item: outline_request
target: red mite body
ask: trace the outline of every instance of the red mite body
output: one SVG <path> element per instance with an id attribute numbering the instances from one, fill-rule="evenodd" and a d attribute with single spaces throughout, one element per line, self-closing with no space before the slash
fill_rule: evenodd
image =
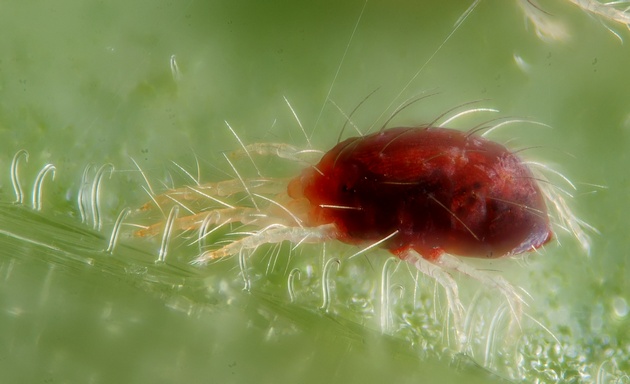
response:
<path id="1" fill-rule="evenodd" d="M 413 249 L 428 259 L 436 259 L 444 252 L 460 256 L 483 257 L 491 258 L 520 253 L 538 248 L 552 238 L 544 197 L 531 171 L 517 156 L 501 145 L 476 135 L 447 128 L 405 127 L 388 129 L 362 137 L 345 140 L 326 153 L 314 168 L 307 169 L 289 184 L 289 195 L 295 199 L 305 198 L 309 201 L 308 225 L 336 224 L 341 241 L 353 244 L 369 244 L 388 238 L 381 245 L 393 253 L 402 255 L 406 250 Z"/>

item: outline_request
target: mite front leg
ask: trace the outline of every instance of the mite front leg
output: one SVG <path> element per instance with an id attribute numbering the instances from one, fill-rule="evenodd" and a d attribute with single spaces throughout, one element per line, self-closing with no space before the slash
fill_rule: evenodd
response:
<path id="1" fill-rule="evenodd" d="M 334 224 L 328 224 L 315 227 L 296 227 L 277 224 L 274 224 L 260 230 L 248 236 L 233 242 L 219 249 L 205 252 L 192 262 L 195 264 L 204 264 L 211 260 L 237 254 L 243 250 L 254 249 L 262 245 L 267 244 L 279 243 L 284 241 L 288 241 L 295 244 L 306 243 L 318 243 L 323 242 L 337 238 L 338 232 Z"/>
<path id="2" fill-rule="evenodd" d="M 223 223 L 239 222 L 245 224 L 250 224 L 267 217 L 256 209 L 244 207 L 236 207 L 232 208 L 218 209 L 204 212 L 175 219 L 172 224 L 171 228 L 176 231 L 193 230 L 200 228 L 205 223 L 208 225 L 216 225 Z M 135 231 L 134 236 L 139 237 L 148 237 L 160 234 L 166 226 L 166 222 L 160 222 Z"/>
<path id="3" fill-rule="evenodd" d="M 229 197 L 239 193 L 247 191 L 263 194 L 276 194 L 286 190 L 287 179 L 265 178 L 258 178 L 256 179 L 234 180 L 229 180 L 213 183 L 209 183 L 196 186 L 188 186 L 170 190 L 165 193 L 152 197 L 152 201 L 146 203 L 137 210 L 142 211 L 147 211 L 152 209 L 157 206 L 161 207 L 165 205 L 180 204 L 189 201 L 195 202 L 200 201 L 213 201 L 219 205 L 230 207 L 229 203 L 223 202 L 220 198 Z"/>
<path id="4" fill-rule="evenodd" d="M 313 161 L 317 160 L 322 156 L 323 152 L 318 150 L 308 149 L 299 149 L 286 143 L 255 143 L 242 147 L 244 148 L 231 152 L 230 156 L 234 158 L 250 157 L 251 155 L 266 156 L 272 156 L 296 162 L 309 164 Z"/>

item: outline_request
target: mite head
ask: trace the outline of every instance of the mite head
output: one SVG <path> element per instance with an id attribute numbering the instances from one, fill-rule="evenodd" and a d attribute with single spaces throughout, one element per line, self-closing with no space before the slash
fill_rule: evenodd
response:
<path id="1" fill-rule="evenodd" d="M 288 193 L 290 197 L 296 200 L 303 200 L 308 201 L 309 208 L 308 221 L 308 225 L 318 225 L 327 224 L 335 221 L 335 213 L 339 209 L 331 208 L 332 206 L 343 207 L 350 207 L 352 203 L 353 188 L 358 173 L 353 173 L 335 166 L 335 160 L 334 152 L 332 151 L 324 156 L 316 166 L 304 169 L 300 175 L 289 182 L 288 189 Z"/>

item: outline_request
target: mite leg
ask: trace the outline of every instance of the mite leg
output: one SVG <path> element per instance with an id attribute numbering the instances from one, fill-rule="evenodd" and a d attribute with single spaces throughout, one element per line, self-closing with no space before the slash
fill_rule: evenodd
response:
<path id="1" fill-rule="evenodd" d="M 275 156 L 279 158 L 297 162 L 310 164 L 313 161 L 319 160 L 324 152 L 318 150 L 308 149 L 299 149 L 286 143 L 253 143 L 255 144 L 246 145 L 241 149 L 231 152 L 230 155 L 233 158 L 239 158 L 252 155 L 252 154 L 260 156 Z"/>
<path id="2" fill-rule="evenodd" d="M 477 269 L 467 264 L 458 258 L 450 255 L 444 254 L 434 262 L 446 269 L 453 270 L 468 276 L 480 282 L 486 286 L 497 290 L 505 297 L 513 315 L 513 319 L 520 325 L 520 319 L 522 315 L 522 305 L 524 301 L 516 292 L 516 288 L 507 281 L 501 276 L 485 272 Z"/>
<path id="3" fill-rule="evenodd" d="M 268 217 L 254 208 L 248 208 L 234 207 L 236 208 L 217 209 L 183 217 L 174 220 L 172 226 L 172 230 L 192 230 L 200 228 L 204 222 L 208 225 L 216 225 L 221 223 L 240 222 L 244 224 L 249 224 Z M 137 237 L 143 237 L 154 236 L 162 232 L 165 227 L 166 223 L 162 222 L 137 230 L 133 235 Z"/>
<path id="4" fill-rule="evenodd" d="M 295 244 L 306 243 L 317 243 L 326 241 L 337 238 L 337 230 L 335 224 L 330 224 L 314 227 L 298 227 L 275 224 L 262 229 L 254 234 L 233 242 L 219 249 L 205 252 L 192 262 L 195 264 L 204 264 L 211 260 L 237 254 L 243 250 L 250 249 L 254 249 L 264 244 L 277 243 L 288 241 Z"/>
<path id="5" fill-rule="evenodd" d="M 411 248 L 402 253 L 400 257 L 412 264 L 420 271 L 427 276 L 433 278 L 436 282 L 442 286 L 445 291 L 450 312 L 452 313 L 458 338 L 458 342 L 460 346 L 465 342 L 465 334 L 463 324 L 463 306 L 460 300 L 458 286 L 456 282 L 448 272 L 437 263 L 432 262 L 424 258 L 418 253 Z"/>
<path id="6" fill-rule="evenodd" d="M 155 207 L 156 205 L 161 206 L 179 202 L 192 201 L 196 201 L 208 199 L 230 208 L 229 204 L 223 202 L 218 198 L 227 197 L 248 190 L 252 192 L 264 194 L 276 194 L 284 191 L 288 182 L 286 179 L 269 178 L 271 179 L 259 178 L 257 179 L 246 179 L 242 181 L 237 179 L 199 185 L 200 186 L 189 186 L 170 190 L 166 193 L 155 196 L 151 201 L 144 204 L 138 211 L 146 211 Z"/>

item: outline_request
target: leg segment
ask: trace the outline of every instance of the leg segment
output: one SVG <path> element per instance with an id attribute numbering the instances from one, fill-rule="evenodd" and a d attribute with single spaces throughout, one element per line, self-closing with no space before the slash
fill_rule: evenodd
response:
<path id="1" fill-rule="evenodd" d="M 334 224 L 327 224 L 316 227 L 294 227 L 282 225 L 271 225 L 251 235 L 231 243 L 219 249 L 205 252 L 198 257 L 193 263 L 196 264 L 204 264 L 211 260 L 237 254 L 243 250 L 250 249 L 254 249 L 262 245 L 287 241 L 297 244 L 304 243 L 315 243 L 322 242 L 337 238 L 337 230 Z"/>
<path id="2" fill-rule="evenodd" d="M 271 179 L 260 178 L 258 179 L 247 179 L 243 181 L 237 179 L 199 185 L 200 186 L 189 186 L 170 190 L 166 193 L 155 196 L 152 200 L 141 207 L 138 211 L 146 211 L 158 206 L 173 204 L 173 202 L 196 201 L 204 199 L 212 200 L 223 206 L 232 207 L 218 198 L 227 197 L 245 191 L 245 186 L 252 192 L 264 194 L 276 194 L 285 191 L 288 181 L 284 179 Z"/>
<path id="3" fill-rule="evenodd" d="M 238 207 L 234 208 L 218 209 L 187 216 L 173 220 L 172 230 L 192 230 L 200 228 L 204 222 L 208 225 L 216 225 L 221 223 L 240 222 L 244 224 L 250 224 L 260 219 L 267 218 L 257 210 L 253 208 L 241 208 Z M 157 235 L 163 231 L 165 227 L 165 222 L 161 222 L 138 230 L 133 235 L 137 237 L 147 237 Z"/>
<path id="4" fill-rule="evenodd" d="M 302 150 L 288 144 L 280 143 L 256 143 L 245 146 L 244 148 L 235 151 L 230 154 L 230 157 L 237 158 L 253 154 L 261 156 L 276 156 L 276 157 L 302 163 L 310 163 L 309 160 L 316 161 L 323 155 L 323 152 L 318 150 Z"/>
<path id="5" fill-rule="evenodd" d="M 519 324 L 522 313 L 523 298 L 516 293 L 516 288 L 507 281 L 501 276 L 488 273 L 477 269 L 467 264 L 458 258 L 450 255 L 445 254 L 436 260 L 436 263 L 446 269 L 456 271 L 478 281 L 486 286 L 497 290 L 505 297 L 513 315 L 513 319 Z"/>
<path id="6" fill-rule="evenodd" d="M 439 264 L 428 260 L 424 258 L 418 253 L 412 249 L 408 249 L 400 255 L 401 258 L 408 261 L 424 274 L 434 279 L 437 283 L 441 285 L 445 291 L 450 312 L 452 313 L 456 331 L 458 338 L 457 342 L 461 345 L 465 342 L 465 336 L 463 324 L 463 306 L 460 300 L 459 295 L 458 286 L 456 282 L 449 273 L 442 268 Z"/>

